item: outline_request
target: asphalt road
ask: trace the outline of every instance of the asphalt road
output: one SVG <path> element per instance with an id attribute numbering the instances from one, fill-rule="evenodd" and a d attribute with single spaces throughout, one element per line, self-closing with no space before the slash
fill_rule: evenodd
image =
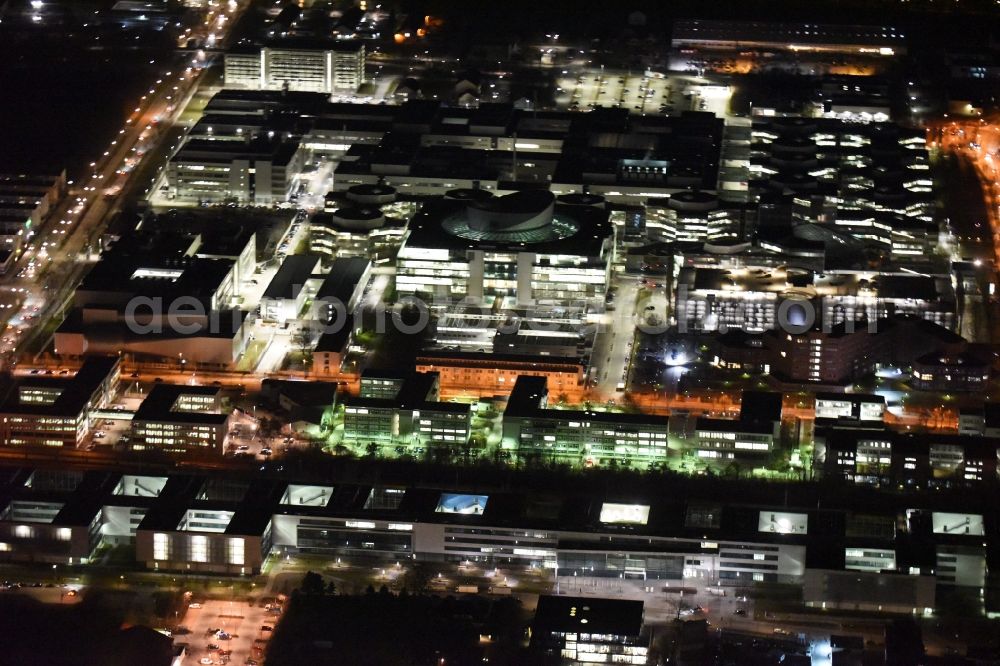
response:
<path id="1" fill-rule="evenodd" d="M 205 70 L 191 65 L 191 53 L 181 52 L 173 66 L 153 83 L 102 155 L 90 165 L 91 175 L 72 186 L 4 280 L 2 286 L 9 291 L 20 289 L 36 303 L 44 303 L 39 312 L 32 312 L 33 326 L 24 329 L 14 344 L 14 352 L 21 353 L 42 347 L 48 341 L 37 337 L 51 335 L 52 330 L 45 322 L 61 317 L 77 285 L 94 261 L 94 245 L 138 183 L 135 177 L 144 161 L 157 152 L 156 148 L 165 138 L 196 90 Z M 235 18 L 243 8 L 234 2 L 212 10 L 207 19 L 216 26 L 220 13 Z M 224 28 L 216 30 L 222 39 L 234 21 L 226 19 Z"/>

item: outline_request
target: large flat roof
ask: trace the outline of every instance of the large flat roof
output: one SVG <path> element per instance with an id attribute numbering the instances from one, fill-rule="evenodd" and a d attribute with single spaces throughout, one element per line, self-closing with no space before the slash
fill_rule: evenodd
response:
<path id="1" fill-rule="evenodd" d="M 228 415 L 223 413 L 219 413 L 179 410 L 175 409 L 178 399 L 185 395 L 193 395 L 215 397 L 221 392 L 221 388 L 212 386 L 177 385 L 158 383 L 152 388 L 135 413 L 133 419 L 139 421 L 167 422 L 212 425 L 219 425 L 226 422 Z"/>
<path id="2" fill-rule="evenodd" d="M 338 258 L 331 263 L 330 270 L 317 293 L 317 299 L 333 299 L 342 303 L 346 307 L 365 273 L 371 266 L 369 259 L 358 257 Z"/>
<path id="3" fill-rule="evenodd" d="M 535 634 L 556 632 L 561 633 L 578 633 L 605 634 L 636 637 L 640 634 L 643 624 L 644 601 L 585 597 L 541 595 L 538 599 L 536 611 L 532 624 L 532 629 Z"/>
<path id="4" fill-rule="evenodd" d="M 319 264 L 320 259 L 317 255 L 290 255 L 286 257 L 263 293 L 262 299 L 295 299 L 307 281 L 311 279 Z"/>
<path id="5" fill-rule="evenodd" d="M 53 416 L 70 417 L 78 416 L 99 387 L 112 373 L 117 367 L 120 359 L 116 357 L 91 356 L 86 358 L 76 374 L 68 378 L 45 376 L 18 376 L 13 383 L 10 391 L 0 405 L 0 413 L 12 414 L 49 415 Z M 34 402 L 21 402 L 20 397 L 21 390 L 35 387 L 62 391 L 51 404 L 41 404 Z"/>

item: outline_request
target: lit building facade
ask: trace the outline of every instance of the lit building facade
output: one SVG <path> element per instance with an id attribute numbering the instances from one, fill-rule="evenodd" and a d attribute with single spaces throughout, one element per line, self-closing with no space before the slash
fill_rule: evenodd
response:
<path id="1" fill-rule="evenodd" d="M 549 568 L 562 577 L 628 578 L 742 588 L 757 582 L 802 586 L 805 603 L 821 608 L 857 605 L 873 612 L 924 613 L 935 606 L 935 584 L 977 590 L 988 583 L 987 556 L 994 545 L 986 533 L 996 510 L 959 495 L 947 511 L 911 508 L 909 495 L 889 494 L 888 501 L 859 510 L 859 494 L 847 486 L 820 492 L 821 508 L 812 498 L 802 505 L 784 487 L 761 488 L 754 498 L 718 497 L 717 487 L 694 482 L 682 496 L 665 489 L 644 494 L 628 489 L 601 499 L 585 492 L 533 485 L 515 490 L 476 491 L 476 485 L 371 485 L 339 475 L 321 484 L 232 474 L 137 475 L 105 470 L 59 471 L 6 468 L 0 478 L 0 561 L 78 564 L 88 562 L 100 544 L 135 544 L 136 562 L 151 570 L 203 574 L 248 575 L 259 573 L 268 557 L 302 552 L 326 558 L 365 557 L 409 567 L 411 562 L 472 562 L 487 568 L 515 565 Z M 877 585 L 878 576 L 900 577 Z"/>
<path id="2" fill-rule="evenodd" d="M 494 198 L 484 192 L 481 200 L 470 202 L 448 197 L 426 203 L 410 223 L 409 235 L 398 255 L 396 285 L 401 294 L 426 295 L 443 305 L 463 300 L 469 303 L 484 303 L 496 298 L 509 299 L 520 306 L 535 303 L 569 303 L 604 297 L 609 278 L 609 266 L 613 255 L 612 230 L 606 211 L 592 207 L 558 206 L 551 192 L 534 190 Z"/>
<path id="3" fill-rule="evenodd" d="M 502 446 L 526 460 L 539 459 L 591 466 L 622 463 L 623 464 L 661 465 L 666 462 L 668 451 L 668 418 L 659 416 L 553 409 L 548 408 L 549 393 L 545 377 L 522 376 L 515 382 L 504 411 Z"/>
<path id="4" fill-rule="evenodd" d="M 297 47 L 293 42 L 286 45 L 275 44 L 258 48 L 232 50 L 224 55 L 224 80 L 227 87 L 273 90 L 284 90 L 327 93 L 354 93 L 365 79 L 365 46 L 361 41 L 354 41 Z"/>
<path id="5" fill-rule="evenodd" d="M 379 446 L 393 444 L 403 447 L 432 445 L 454 447 L 465 445 L 469 441 L 470 433 L 471 407 L 466 404 L 440 401 L 440 387 L 438 374 L 417 372 L 410 375 L 366 372 L 362 376 L 359 397 L 344 398 L 344 439 L 352 442 L 373 444 Z"/>
<path id="6" fill-rule="evenodd" d="M 87 357 L 76 374 L 68 378 L 37 377 L 33 376 L 18 378 L 0 406 L 0 441 L 5 446 L 37 446 L 74 447 L 80 445 L 90 430 L 93 412 L 109 404 L 117 389 L 120 377 L 120 357 Z"/>
<path id="7" fill-rule="evenodd" d="M 220 387 L 156 384 L 143 401 L 132 418 L 130 448 L 137 451 L 152 450 L 178 454 L 209 455 L 223 455 L 225 446 L 225 440 L 229 431 L 230 415 L 222 400 Z"/>
<path id="8" fill-rule="evenodd" d="M 529 357 L 498 354 L 446 352 L 423 353 L 416 359 L 416 369 L 421 372 L 435 372 L 439 374 L 441 390 L 446 394 L 484 396 L 507 395 L 512 391 L 519 376 L 544 377 L 549 391 L 558 400 L 565 396 L 567 402 L 575 402 L 582 398 L 584 387 L 584 365 L 578 359 Z"/>

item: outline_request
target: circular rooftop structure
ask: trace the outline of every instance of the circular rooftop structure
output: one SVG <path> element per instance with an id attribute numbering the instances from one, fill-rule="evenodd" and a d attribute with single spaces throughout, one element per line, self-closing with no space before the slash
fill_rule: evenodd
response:
<path id="1" fill-rule="evenodd" d="M 457 188 L 447 191 L 444 195 L 445 198 L 472 202 L 477 201 L 483 202 L 495 197 L 490 191 L 482 189 L 464 188 Z"/>
<path id="2" fill-rule="evenodd" d="M 703 244 L 703 250 L 708 253 L 713 254 L 737 254 L 750 249 L 751 245 L 749 242 L 741 241 L 734 239 L 717 239 Z"/>
<path id="3" fill-rule="evenodd" d="M 547 190 L 529 190 L 481 201 L 473 202 L 462 211 L 451 216 L 443 222 L 444 229 L 453 235 L 471 240 L 516 243 L 537 243 L 558 240 L 574 236 L 580 227 L 569 217 L 555 215 L 555 196 Z"/>
<path id="4" fill-rule="evenodd" d="M 560 195 L 557 199 L 558 203 L 562 204 L 578 206 L 598 206 L 603 207 L 606 203 L 605 197 L 600 195 L 588 193 L 568 193 Z"/>
<path id="5" fill-rule="evenodd" d="M 378 205 L 390 203 L 395 200 L 397 191 L 394 187 L 383 184 L 359 184 L 351 187 L 347 190 L 346 195 L 347 200 L 359 204 L 374 205 Z"/>
<path id="6" fill-rule="evenodd" d="M 802 136 L 782 136 L 772 142 L 771 147 L 771 152 L 775 154 L 800 154 L 815 155 L 817 148 L 815 141 L 810 138 Z"/>
<path id="7" fill-rule="evenodd" d="M 331 216 L 331 221 L 335 224 L 347 229 L 360 230 L 369 230 L 378 228 L 384 225 L 385 221 L 385 217 L 379 208 L 363 207 L 346 207 L 336 210 Z"/>
<path id="8" fill-rule="evenodd" d="M 815 154 L 807 153 L 800 154 L 794 153 L 788 153 L 786 154 L 774 154 L 768 157 L 767 162 L 769 166 L 779 171 L 804 173 L 818 166 L 819 162 Z"/>
<path id="9" fill-rule="evenodd" d="M 687 212 L 705 212 L 713 210 L 717 208 L 719 204 L 717 196 L 708 192 L 696 191 L 681 191 L 670 195 L 668 205 L 672 210 Z"/>
<path id="10" fill-rule="evenodd" d="M 793 193 L 804 193 L 817 191 L 819 188 L 819 182 L 816 178 L 804 173 L 779 173 L 771 177 L 770 186 L 779 191 Z"/>
<path id="11" fill-rule="evenodd" d="M 769 125 L 785 136 L 811 134 L 817 130 L 817 125 L 815 121 L 806 118 L 794 117 L 779 117 L 770 119 Z"/>

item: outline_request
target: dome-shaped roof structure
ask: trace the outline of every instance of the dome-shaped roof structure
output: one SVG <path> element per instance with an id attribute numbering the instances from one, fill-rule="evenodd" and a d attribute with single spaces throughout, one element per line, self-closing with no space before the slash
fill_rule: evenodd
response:
<path id="1" fill-rule="evenodd" d="M 577 234 L 578 226 L 569 215 L 555 215 L 555 195 L 547 190 L 527 190 L 497 197 L 472 202 L 460 212 L 454 214 L 443 222 L 444 229 L 453 235 L 472 240 L 528 244 L 563 239 Z"/>
<path id="2" fill-rule="evenodd" d="M 488 201 L 475 203 L 469 206 L 467 213 L 471 229 L 481 231 L 508 232 L 529 230 L 548 225 L 552 220 L 555 200 L 555 196 L 547 190 L 530 190 L 493 198 Z"/>

